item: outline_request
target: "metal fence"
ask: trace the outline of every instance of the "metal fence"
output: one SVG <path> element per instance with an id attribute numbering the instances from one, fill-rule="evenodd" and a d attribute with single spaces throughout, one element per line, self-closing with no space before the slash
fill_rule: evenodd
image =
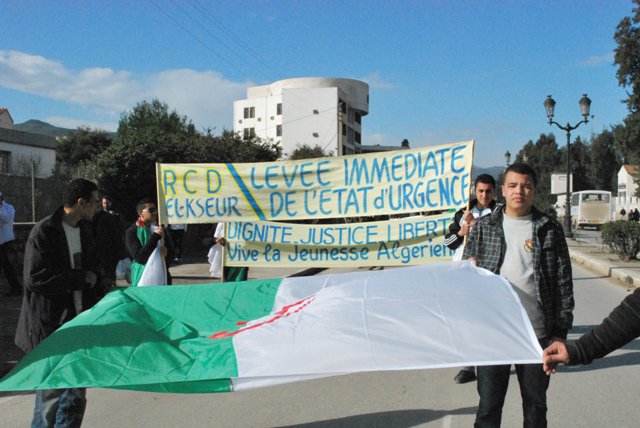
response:
<path id="1" fill-rule="evenodd" d="M 0 191 L 3 195 L 5 200 L 15 208 L 15 215 L 14 222 L 18 223 L 25 222 L 35 222 L 52 213 L 55 208 L 61 205 L 63 191 L 66 181 L 56 177 L 44 178 L 38 178 L 34 176 L 21 176 L 0 174 Z"/>

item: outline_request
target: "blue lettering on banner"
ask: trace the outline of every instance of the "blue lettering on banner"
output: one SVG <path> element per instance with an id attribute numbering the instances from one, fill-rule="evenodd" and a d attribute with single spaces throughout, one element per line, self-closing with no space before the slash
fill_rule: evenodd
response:
<path id="1" fill-rule="evenodd" d="M 249 261 L 258 262 L 259 251 L 254 249 L 245 249 L 240 245 L 236 243 L 230 243 L 227 246 L 227 257 L 232 261 L 251 262 Z"/>
<path id="2" fill-rule="evenodd" d="M 266 166 L 262 177 L 259 169 L 255 167 L 250 168 L 250 181 L 252 189 L 259 190 L 265 188 L 275 190 L 279 190 L 284 187 L 289 188 L 295 188 L 299 185 L 305 188 L 324 186 L 331 186 L 331 182 L 326 177 L 330 169 L 325 166 L 332 162 L 324 160 L 325 161 L 309 161 L 301 163 L 294 163 Z"/>
<path id="3" fill-rule="evenodd" d="M 383 263 L 392 260 L 399 261 L 404 265 L 410 264 L 415 260 L 421 260 L 427 257 L 432 258 L 451 257 L 454 252 L 448 249 L 444 243 L 433 243 L 433 239 L 429 239 L 427 244 L 408 246 L 402 246 L 399 241 L 387 242 L 381 242 L 378 247 L 377 256 L 377 260 Z"/>
<path id="4" fill-rule="evenodd" d="M 458 174 L 464 172 L 464 152 L 469 146 L 462 145 L 454 148 L 446 147 L 426 153 L 403 153 L 390 157 L 373 158 L 353 157 L 343 159 L 344 179 L 344 185 L 349 186 L 364 184 L 381 184 L 394 181 L 399 182 L 410 180 L 416 178 L 423 180 L 428 177 L 435 178 L 451 173 Z M 447 164 L 447 157 L 451 158 Z"/>
<path id="5" fill-rule="evenodd" d="M 322 262 L 331 261 L 335 262 L 339 261 L 346 262 L 352 262 L 365 261 L 369 259 L 369 249 L 367 248 L 354 247 L 338 248 L 302 248 L 298 245 L 294 245 L 294 251 L 286 255 L 289 262 Z"/>
<path id="6" fill-rule="evenodd" d="M 222 198 L 215 197 L 203 198 L 167 198 L 166 201 L 167 216 L 169 221 L 208 218 L 214 217 L 218 218 L 223 217 L 243 217 L 237 207 L 238 203 L 238 197 L 231 196 Z"/>
<path id="7" fill-rule="evenodd" d="M 197 174 L 197 170 L 192 169 L 185 171 L 185 172 L 183 176 L 183 187 L 186 193 L 191 194 L 193 194 L 192 195 L 197 193 L 197 189 L 190 189 L 188 183 L 188 176 L 192 174 Z"/>
<path id="8" fill-rule="evenodd" d="M 169 195 L 169 188 L 171 188 L 171 194 L 176 195 L 175 187 L 175 183 L 177 179 L 175 171 L 171 170 L 163 170 L 163 191 L 164 195 Z"/>
<path id="9" fill-rule="evenodd" d="M 291 244 L 292 226 L 281 224 L 264 223 L 242 222 L 229 222 L 227 225 L 227 238 L 229 241 L 238 240 L 256 242 L 271 242 L 285 244 Z"/>

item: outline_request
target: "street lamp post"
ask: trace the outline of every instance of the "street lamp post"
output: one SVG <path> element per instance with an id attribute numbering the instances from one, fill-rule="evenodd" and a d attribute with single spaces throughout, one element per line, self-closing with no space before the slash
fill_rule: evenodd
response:
<path id="1" fill-rule="evenodd" d="M 581 113 L 581 115 L 585 118 L 572 127 L 568 121 L 566 126 L 562 126 L 554 120 L 553 121 L 555 105 L 556 103 L 549 94 L 544 102 L 549 125 L 555 124 L 559 128 L 566 131 L 567 143 L 567 163 L 566 192 L 564 224 L 564 230 L 566 237 L 572 237 L 571 224 L 571 210 L 570 212 L 571 194 L 570 179 L 571 175 L 570 162 L 570 135 L 571 131 L 579 127 L 581 124 L 589 122 L 588 118 L 590 111 L 591 100 L 587 97 L 587 93 L 583 95 L 579 102 Z"/>

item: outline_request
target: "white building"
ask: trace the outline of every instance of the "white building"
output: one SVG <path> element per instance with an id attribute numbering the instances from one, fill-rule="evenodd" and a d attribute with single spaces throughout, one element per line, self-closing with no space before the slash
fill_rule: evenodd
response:
<path id="1" fill-rule="evenodd" d="M 56 141 L 55 137 L 24 132 L 16 130 L 0 127 L 0 174 L 16 174 L 18 162 L 27 163 L 35 162 L 38 167 L 35 174 L 39 178 L 45 178 L 50 176 L 53 172 L 55 166 L 56 154 Z"/>
<path id="2" fill-rule="evenodd" d="M 640 171 L 638 166 L 632 165 L 622 165 L 622 166 L 618 173 L 618 177 L 617 181 L 618 185 L 618 197 L 625 198 L 634 197 L 637 187 L 635 180 L 640 179 Z"/>
<path id="3" fill-rule="evenodd" d="M 56 154 L 56 141 L 55 137 L 25 132 L 20 131 L 13 129 L 14 121 L 6 108 L 0 108 L 0 174 L 15 174 L 19 163 L 33 163 L 39 165 L 36 174 L 39 178 L 49 177 L 53 172 L 55 166 Z"/>
<path id="4" fill-rule="evenodd" d="M 287 156 L 299 146 L 305 144 L 313 147 L 317 145 L 334 154 L 346 154 L 361 153 L 362 117 L 368 114 L 369 106 L 369 85 L 359 80 L 335 78 L 295 78 L 278 81 L 268 85 L 252 87 L 247 89 L 247 98 L 234 102 L 234 131 L 246 137 L 256 136 L 271 142 L 279 142 L 283 150 L 283 156 Z"/>
<path id="5" fill-rule="evenodd" d="M 638 186 L 635 180 L 640 179 L 640 167 L 633 165 L 622 165 L 622 166 L 618 173 L 617 182 L 617 196 L 614 200 L 615 204 L 614 212 L 616 213 L 616 218 L 620 217 L 619 213 L 622 208 L 627 212 L 637 208 L 640 209 L 640 202 L 639 198 L 635 196 L 636 190 Z"/>
<path id="6" fill-rule="evenodd" d="M 7 108 L 0 108 L 0 127 L 7 128 L 13 128 L 13 124 L 14 124 L 13 120 Z"/>

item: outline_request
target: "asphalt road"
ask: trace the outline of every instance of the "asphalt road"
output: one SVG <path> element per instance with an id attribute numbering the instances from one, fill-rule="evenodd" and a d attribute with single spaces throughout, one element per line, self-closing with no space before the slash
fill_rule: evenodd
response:
<path id="1" fill-rule="evenodd" d="M 101 428 L 144 426 L 165 427 L 379 427 L 472 427 L 477 404 L 476 384 L 456 385 L 452 379 L 457 370 L 453 369 L 372 373 L 342 376 L 229 394 L 183 395 L 144 393 L 95 389 L 88 392 L 89 402 L 83 426 Z M 638 382 L 637 365 L 640 361 L 640 341 L 636 340 L 620 350 L 590 366 L 566 368 L 553 377 L 549 391 L 549 426 L 605 427 L 637 427 L 640 411 L 637 406 Z M 599 323 L 629 292 L 622 286 L 574 266 L 576 303 L 574 337 L 589 330 L 591 326 Z M 33 395 L 0 397 L 0 413 L 4 427 L 23 427 L 29 424 L 33 407 Z M 516 378 L 513 374 L 503 416 L 503 427 L 522 426 L 521 410 Z"/>

